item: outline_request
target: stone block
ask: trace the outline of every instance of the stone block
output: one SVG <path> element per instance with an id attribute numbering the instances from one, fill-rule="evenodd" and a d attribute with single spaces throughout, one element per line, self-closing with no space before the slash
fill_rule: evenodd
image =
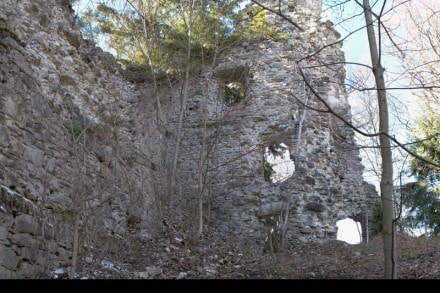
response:
<path id="1" fill-rule="evenodd" d="M 9 270 L 15 270 L 16 267 L 18 263 L 18 257 L 16 253 L 10 248 L 8 247 L 0 246 L 0 265 Z"/>
<path id="2" fill-rule="evenodd" d="M 0 147 L 5 147 L 7 148 L 10 144 L 10 137 L 8 128 L 4 126 L 0 126 Z"/>
<path id="3" fill-rule="evenodd" d="M 29 234 L 25 234 L 19 233 L 21 234 L 14 234 L 9 237 L 10 241 L 15 244 L 19 247 L 25 247 L 34 248 L 37 246 L 37 242 L 35 238 L 34 238 Z"/>
<path id="4" fill-rule="evenodd" d="M 2 213 L 0 210 L 0 226 L 5 228 L 9 228 L 13 226 L 14 220 L 13 215 L 5 212 L 3 211 Z M 0 187 L 0 195 L 2 191 L 2 190 Z M 4 192 L 6 192 L 5 190 Z"/>
<path id="5" fill-rule="evenodd" d="M 22 263 L 18 272 L 21 278 L 28 279 L 34 279 L 40 277 L 40 278 L 45 276 L 45 272 L 43 267 L 38 265 L 37 265 L 24 261 Z"/>
<path id="6" fill-rule="evenodd" d="M 38 254 L 36 259 L 36 263 L 41 266 L 43 267 L 47 267 L 49 264 L 49 260 L 46 254 L 43 255 L 39 254 Z"/>
<path id="7" fill-rule="evenodd" d="M 325 210 L 325 206 L 322 204 L 318 202 L 310 202 L 305 205 L 305 208 L 311 211 L 318 212 L 323 212 Z"/>
<path id="8" fill-rule="evenodd" d="M 44 161 L 44 155 L 43 151 L 24 145 L 24 159 L 29 161 L 36 165 L 37 166 L 42 166 Z"/>
<path id="9" fill-rule="evenodd" d="M 64 192 L 57 192 L 52 194 L 48 197 L 49 201 L 57 204 L 61 206 L 66 207 L 70 206 L 72 202 L 72 199 L 65 195 Z"/>
<path id="10" fill-rule="evenodd" d="M 38 231 L 38 224 L 33 216 L 27 215 L 28 214 L 24 214 L 16 217 L 15 220 L 14 227 L 17 232 L 24 233 L 28 233 L 34 235 L 36 235 Z"/>
<path id="11" fill-rule="evenodd" d="M 8 228 L 0 226 L 0 243 L 3 243 L 7 241 L 7 237 L 9 232 L 8 233 Z"/>
<path id="12" fill-rule="evenodd" d="M 27 247 L 23 247 L 21 250 L 21 257 L 23 260 L 27 260 L 34 261 L 36 260 L 36 256 L 37 252 L 35 249 L 32 249 Z"/>
<path id="13" fill-rule="evenodd" d="M 301 233 L 306 234 L 310 234 L 312 233 L 312 229 L 309 227 L 307 226 L 300 229 L 300 231 Z"/>
<path id="14" fill-rule="evenodd" d="M 12 272 L 9 270 L 1 266 L 0 267 L 0 279 L 11 279 L 12 277 Z"/>
<path id="15" fill-rule="evenodd" d="M 266 217 L 275 215 L 279 215 L 281 213 L 283 206 L 284 203 L 282 202 L 274 202 L 268 204 L 262 205 L 260 211 L 258 212 L 258 216 L 261 217 Z"/>

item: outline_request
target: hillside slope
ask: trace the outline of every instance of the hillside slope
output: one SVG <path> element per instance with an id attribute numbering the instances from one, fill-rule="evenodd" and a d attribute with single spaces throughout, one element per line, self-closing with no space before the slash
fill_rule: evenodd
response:
<path id="1" fill-rule="evenodd" d="M 170 241 L 146 242 L 137 244 L 131 243 L 124 252 L 112 254 L 108 253 L 100 259 L 98 250 L 90 252 L 89 257 L 82 260 L 82 269 L 77 278 L 106 279 L 383 279 L 383 250 L 381 234 L 375 237 L 367 244 L 351 245 L 341 241 L 332 241 L 326 244 L 302 244 L 280 253 L 263 253 L 259 251 L 251 251 L 244 247 L 236 246 L 229 238 L 227 243 L 222 236 L 211 231 L 210 236 L 195 244 L 186 241 L 186 236 L 174 237 Z M 397 256 L 398 279 L 440 279 L 440 237 L 433 237 L 429 239 L 398 235 L 397 240 Z M 53 275 L 52 278 L 63 278 L 59 275 Z"/>

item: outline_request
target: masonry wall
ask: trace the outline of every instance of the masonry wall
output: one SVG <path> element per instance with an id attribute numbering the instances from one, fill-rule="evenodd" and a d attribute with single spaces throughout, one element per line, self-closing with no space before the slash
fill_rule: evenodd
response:
<path id="1" fill-rule="evenodd" d="M 204 195 L 209 215 L 221 231 L 238 235 L 252 243 L 264 246 L 269 232 L 285 229 L 288 243 L 315 241 L 322 242 L 336 238 L 336 222 L 347 217 L 360 221 L 365 229 L 378 198 L 373 186 L 363 181 L 361 161 L 352 130 L 328 111 L 307 86 L 298 68 L 302 68 L 303 74 L 314 89 L 336 113 L 351 122 L 351 113 L 344 87 L 345 71 L 343 66 L 344 56 L 339 43 L 315 54 L 315 50 L 329 43 L 336 42 L 340 36 L 329 22 L 321 22 L 314 1 L 282 1 L 281 10 L 305 31 L 295 28 L 285 20 L 271 13 L 266 13 L 266 20 L 277 28 L 278 36 L 241 42 L 214 70 L 208 99 L 200 95 L 193 95 L 189 103 L 201 105 L 207 103 L 209 111 L 207 144 L 212 144 L 214 150 L 209 158 L 209 168 L 213 170 L 207 177 L 207 190 Z M 267 170 L 264 157 L 266 148 L 281 143 L 286 144 L 295 167 L 292 176 L 281 182 L 273 182 L 264 177 Z M 246 99 L 240 103 L 232 104 L 225 102 L 225 85 L 239 81 L 246 89 Z M 199 120 L 205 108 L 191 109 L 187 124 L 186 137 L 194 138 L 201 130 L 190 125 L 202 125 Z M 203 153 L 199 140 L 195 140 L 191 148 L 195 154 Z M 273 1 L 260 2 L 276 10 Z"/>
<path id="2" fill-rule="evenodd" d="M 227 235 L 237 235 L 252 245 L 263 249 L 268 232 L 278 229 L 285 218 L 288 243 L 336 239 L 336 221 L 348 216 L 363 221 L 370 216 L 377 197 L 373 187 L 363 181 L 359 155 L 351 130 L 331 114 L 304 108 L 301 103 L 317 108 L 323 108 L 305 84 L 298 70 L 299 65 L 321 96 L 341 115 L 350 120 L 350 110 L 342 83 L 346 74 L 342 65 L 314 66 L 345 60 L 339 45 L 327 48 L 313 58 L 298 61 L 324 43 L 338 39 L 338 34 L 329 23 L 321 23 L 313 1 L 283 1 L 282 9 L 306 30 L 301 32 L 279 18 L 267 14 L 267 19 L 286 37 L 275 39 L 266 38 L 242 42 L 212 68 L 205 68 L 191 79 L 180 137 L 177 130 L 181 94 L 179 80 L 173 88 L 162 88 L 159 92 L 147 81 L 134 83 L 133 72 L 122 70 L 111 55 L 83 40 L 74 25 L 70 1 L 24 1 L 3 0 L 0 6 L 0 278 L 45 276 L 53 268 L 70 266 L 75 222 L 80 221 L 82 240 L 94 234 L 96 243 L 116 243 L 127 236 L 149 238 L 162 234 L 153 224 L 170 216 L 173 223 L 196 223 L 198 195 L 202 194 L 205 222 Z M 279 143 L 287 145 L 295 168 L 293 173 L 286 181 L 275 183 L 267 180 L 264 153 L 266 148 Z M 225 85 L 238 81 L 246 87 L 246 100 L 231 105 L 225 101 Z M 173 160 L 172 156 L 177 137 L 181 138 L 175 190 L 170 188 L 168 176 Z M 200 165 L 205 171 L 200 190 Z"/>
<path id="3" fill-rule="evenodd" d="M 80 222 L 81 245 L 89 235 L 107 242 L 114 235 L 127 233 L 130 225 L 139 222 L 146 203 L 145 197 L 150 167 L 144 157 L 150 155 L 147 151 L 149 138 L 144 127 L 142 133 L 135 127 L 149 112 L 146 103 L 140 103 L 140 93 L 132 83 L 126 81 L 119 66 L 111 55 L 82 40 L 79 32 L 74 28 L 73 14 L 68 1 L 7 1 L 0 2 L 0 166 L 0 278 L 20 277 L 24 278 L 45 275 L 54 267 L 66 267 L 71 263 L 74 223 L 77 215 Z"/>

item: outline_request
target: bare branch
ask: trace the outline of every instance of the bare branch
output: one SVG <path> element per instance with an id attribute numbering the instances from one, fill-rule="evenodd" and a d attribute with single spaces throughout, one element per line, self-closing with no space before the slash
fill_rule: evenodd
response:
<path id="1" fill-rule="evenodd" d="M 386 90 L 410 90 L 423 89 L 427 90 L 440 89 L 440 86 L 427 86 L 421 85 L 423 86 L 404 87 L 387 87 Z M 357 88 L 357 87 L 350 85 L 350 87 L 356 90 L 361 92 L 364 91 L 375 91 L 378 89 L 375 87 Z"/>
<path id="2" fill-rule="evenodd" d="M 352 31 L 343 38 L 338 40 L 338 41 L 331 43 L 328 44 L 323 46 L 314 52 L 298 60 L 299 62 L 312 57 L 318 54 L 323 50 L 329 47 L 333 46 L 337 44 L 343 43 L 346 39 L 355 33 L 365 28 L 365 26 L 364 26 Z"/>
<path id="3" fill-rule="evenodd" d="M 341 61 L 341 62 L 324 63 L 319 65 L 307 66 L 302 67 L 307 69 L 311 68 L 326 67 L 328 67 L 329 66 L 342 64 L 347 65 L 356 65 L 368 68 L 368 69 L 372 70 L 372 67 L 368 65 L 360 63 L 354 62 Z"/>
<path id="4" fill-rule="evenodd" d="M 409 149 L 404 144 L 400 142 L 393 136 L 385 132 L 369 133 L 365 132 L 361 130 L 346 119 L 334 111 L 332 108 L 325 100 L 313 87 L 307 79 L 302 69 L 298 67 L 299 72 L 303 79 L 306 85 L 311 91 L 314 95 L 327 109 L 327 111 L 323 110 L 318 111 L 331 113 L 345 124 L 361 135 L 368 137 L 375 137 L 380 135 L 384 135 L 408 153 L 414 157 L 422 161 L 427 164 L 431 165 L 437 168 L 440 168 L 440 164 L 429 160 L 415 153 Z M 440 132 L 436 135 L 440 136 Z"/>

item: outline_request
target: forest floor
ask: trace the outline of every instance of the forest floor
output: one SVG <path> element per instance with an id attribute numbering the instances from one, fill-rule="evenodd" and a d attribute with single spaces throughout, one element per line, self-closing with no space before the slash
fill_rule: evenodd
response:
<path id="1" fill-rule="evenodd" d="M 194 244 L 185 243 L 184 238 L 175 237 L 170 240 L 159 243 L 133 243 L 122 252 L 118 253 L 111 257 L 106 255 L 106 266 L 101 264 L 102 270 L 91 269 L 87 270 L 87 263 L 83 263 L 82 277 L 97 279 L 382 279 L 384 275 L 383 247 L 382 236 L 378 235 L 369 240 L 368 245 L 362 244 L 352 245 L 342 241 L 334 240 L 324 244 L 301 244 L 283 252 L 271 253 L 264 253 L 247 249 L 231 243 L 230 239 L 225 239 L 211 231 L 209 236 Z M 398 279 L 440 279 L 440 237 L 422 238 L 403 235 L 398 235 L 396 239 L 397 245 L 397 271 Z"/>

